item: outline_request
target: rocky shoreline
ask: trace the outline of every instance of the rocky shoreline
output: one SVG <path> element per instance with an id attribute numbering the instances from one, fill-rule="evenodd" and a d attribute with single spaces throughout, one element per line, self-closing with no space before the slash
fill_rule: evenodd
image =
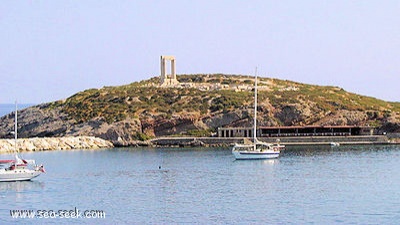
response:
<path id="1" fill-rule="evenodd" d="M 111 148 L 115 146 L 111 142 L 97 137 L 87 136 L 79 136 L 77 137 L 57 137 L 35 138 L 22 138 L 17 140 L 17 145 L 18 151 L 24 152 L 35 151 L 62 150 L 83 149 L 90 149 Z M 0 139 L 0 153 L 11 153 L 15 151 L 15 139 Z"/>
<path id="2" fill-rule="evenodd" d="M 61 150 L 84 149 L 90 149 L 111 148 L 116 147 L 112 142 L 97 137 L 89 136 L 80 136 L 76 137 L 57 137 L 35 138 L 24 138 L 18 139 L 18 151 L 23 152 L 40 151 Z M 243 143 L 245 138 L 227 138 L 205 137 L 161 137 L 145 141 L 136 141 L 134 144 L 122 146 L 126 147 L 130 146 L 135 147 L 143 146 L 148 147 L 226 147 L 231 146 L 235 143 Z M 376 144 L 380 145 L 385 144 L 400 144 L 400 138 L 388 138 L 387 136 L 377 135 L 372 136 L 359 136 L 337 137 L 306 137 L 298 138 L 292 137 L 280 138 L 281 143 L 287 146 L 320 145 L 330 145 L 330 143 L 335 142 L 339 143 L 342 145 L 367 145 Z M 12 153 L 15 149 L 15 143 L 14 139 L 0 139 L 0 153 Z M 272 138 L 260 138 L 264 141 L 272 143 L 276 142 L 276 139 Z"/>

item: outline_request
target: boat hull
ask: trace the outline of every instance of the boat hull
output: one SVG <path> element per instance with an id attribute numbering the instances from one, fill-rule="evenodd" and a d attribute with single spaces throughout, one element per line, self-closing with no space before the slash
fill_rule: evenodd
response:
<path id="1" fill-rule="evenodd" d="M 4 169 L 0 171 L 0 182 L 22 181 L 28 181 L 40 175 L 42 172 L 34 170 L 4 170 Z"/>
<path id="2" fill-rule="evenodd" d="M 280 153 L 279 151 L 259 151 L 261 152 L 255 151 L 238 151 L 233 150 L 232 152 L 235 158 L 236 159 L 240 160 L 251 159 L 271 159 L 278 158 Z"/>

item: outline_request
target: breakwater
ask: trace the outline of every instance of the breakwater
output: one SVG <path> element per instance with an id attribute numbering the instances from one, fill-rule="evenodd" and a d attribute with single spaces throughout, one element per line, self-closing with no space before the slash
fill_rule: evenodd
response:
<path id="1" fill-rule="evenodd" d="M 29 151 L 66 150 L 75 149 L 89 149 L 110 148 L 115 147 L 111 142 L 100 138 L 89 136 L 80 136 L 78 137 L 60 137 L 38 138 L 22 138 L 17 140 L 17 145 L 18 151 L 24 152 Z M 400 144 L 400 138 L 389 138 L 383 135 L 374 135 L 372 136 L 347 136 L 311 137 L 280 137 L 280 143 L 289 146 L 314 145 L 329 145 L 333 142 L 343 145 L 357 145 L 380 144 Z M 146 141 L 137 141 L 134 146 L 172 147 L 224 147 L 231 146 L 235 143 L 242 143 L 246 140 L 243 138 L 199 137 L 161 137 Z M 11 153 L 15 151 L 15 143 L 14 139 L 0 139 L 0 153 Z M 258 138 L 259 140 L 272 143 L 276 143 L 278 138 Z"/>
<path id="2" fill-rule="evenodd" d="M 110 142 L 100 138 L 89 136 L 79 136 L 77 137 L 57 137 L 35 138 L 22 138 L 17 140 L 17 147 L 18 151 L 35 151 L 58 150 L 83 149 L 91 149 L 108 148 L 113 147 L 113 144 Z M 15 139 L 0 139 L 0 153 L 11 153 L 15 151 Z"/>
<path id="3" fill-rule="evenodd" d="M 329 145 L 333 142 L 345 145 L 358 145 L 381 144 L 397 144 L 394 142 L 389 140 L 387 136 L 383 135 L 370 135 L 366 136 L 324 136 L 302 137 L 286 137 L 272 138 L 262 137 L 258 138 L 259 140 L 271 143 L 275 143 L 279 140 L 280 143 L 289 146 L 314 145 Z M 231 137 L 227 138 L 219 137 L 161 137 L 150 140 L 142 145 L 148 144 L 154 146 L 169 146 L 173 147 L 178 146 L 203 146 L 207 147 L 230 146 L 234 145 L 234 143 L 243 143 L 246 138 L 238 137 Z"/>

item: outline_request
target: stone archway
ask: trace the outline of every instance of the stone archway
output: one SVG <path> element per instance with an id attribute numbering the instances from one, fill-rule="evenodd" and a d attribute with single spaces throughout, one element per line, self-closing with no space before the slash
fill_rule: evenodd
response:
<path id="1" fill-rule="evenodd" d="M 174 56 L 161 56 L 160 61 L 161 71 L 161 75 L 160 80 L 161 86 L 171 86 L 175 85 L 179 83 L 176 78 L 176 61 Z M 170 61 L 171 73 L 169 74 L 167 74 L 167 61 Z"/>

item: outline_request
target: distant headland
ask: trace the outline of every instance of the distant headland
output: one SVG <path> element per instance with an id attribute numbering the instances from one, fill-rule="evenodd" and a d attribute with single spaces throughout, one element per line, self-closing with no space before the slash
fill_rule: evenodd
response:
<path id="1" fill-rule="evenodd" d="M 218 137 L 218 128 L 252 127 L 253 95 L 254 76 L 246 75 L 206 74 L 184 75 L 174 75 L 175 81 L 163 83 L 161 77 L 154 77 L 150 79 L 119 86 L 85 90 L 63 100 L 32 106 L 19 111 L 18 133 L 21 138 L 91 136 L 109 141 L 115 146 L 134 146 L 159 137 Z M 296 126 L 365 126 L 373 128 L 376 134 L 400 133 L 400 103 L 383 101 L 375 98 L 348 92 L 339 87 L 311 85 L 285 80 L 259 77 L 258 125 L 263 127 Z M 13 113 L 0 117 L 0 138 L 11 138 L 10 133 L 13 128 Z M 167 74 L 163 79 L 170 79 Z"/>

